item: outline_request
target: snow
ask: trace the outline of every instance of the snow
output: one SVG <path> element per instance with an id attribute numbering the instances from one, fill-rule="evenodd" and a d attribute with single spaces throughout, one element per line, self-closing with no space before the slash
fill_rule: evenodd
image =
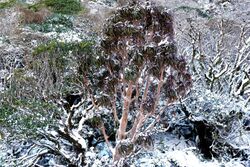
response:
<path id="1" fill-rule="evenodd" d="M 84 39 L 83 38 L 82 34 L 78 33 L 74 31 L 69 31 L 61 33 L 54 32 L 50 32 L 45 34 L 45 36 L 50 37 L 48 38 L 56 39 L 60 42 L 70 43 L 71 42 L 80 42 Z"/>
<path id="2" fill-rule="evenodd" d="M 87 149 L 87 145 L 85 139 L 84 140 L 80 134 L 79 134 L 77 130 L 72 130 L 72 136 L 70 133 L 70 135 L 75 141 L 79 141 L 78 142 L 82 147 L 83 149 Z"/>
<path id="3" fill-rule="evenodd" d="M 164 45 L 169 43 L 169 40 L 166 36 L 166 38 L 160 41 L 158 45 L 160 45 L 158 46 Z"/>
<path id="4" fill-rule="evenodd" d="M 37 3 L 39 0 L 25 0 L 26 3 L 30 5 Z"/>
<path id="5" fill-rule="evenodd" d="M 90 150 L 85 153 L 86 158 L 86 162 L 88 166 L 98 167 L 103 165 L 102 164 L 101 160 L 97 158 L 97 155 L 94 151 L 94 147 L 91 147 Z"/>
<path id="6" fill-rule="evenodd" d="M 169 159 L 171 159 L 179 163 L 177 164 L 181 166 L 192 167 L 221 167 L 222 165 L 223 164 L 228 167 L 244 167 L 243 165 L 238 162 L 234 162 L 221 163 L 216 160 L 208 161 L 202 161 L 195 155 L 193 151 L 187 150 L 183 150 L 179 151 L 174 151 L 164 156 L 168 158 Z"/>
<path id="7" fill-rule="evenodd" d="M 172 166 L 171 162 L 181 167 L 219 167 L 223 166 L 230 167 L 244 167 L 244 166 L 240 160 L 236 159 L 232 159 L 229 161 L 221 161 L 221 162 L 215 159 L 209 160 L 211 161 L 205 160 L 200 156 L 200 155 L 196 147 L 193 147 L 191 143 L 188 144 L 184 139 L 179 139 L 177 138 L 173 135 L 166 133 L 162 133 L 164 134 L 157 134 L 156 137 L 156 143 L 153 151 L 145 151 L 140 153 L 138 153 L 142 155 L 134 158 L 138 160 L 136 160 L 134 165 L 132 166 L 141 167 L 153 167 L 157 166 L 168 167 Z"/>

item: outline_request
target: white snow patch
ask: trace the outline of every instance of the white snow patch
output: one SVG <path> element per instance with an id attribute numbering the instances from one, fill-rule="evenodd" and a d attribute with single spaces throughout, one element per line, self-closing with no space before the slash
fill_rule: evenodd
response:
<path id="1" fill-rule="evenodd" d="M 189 150 L 180 150 L 171 152 L 168 153 L 163 155 L 163 157 L 167 157 L 167 159 L 171 159 L 178 163 L 178 165 L 188 167 L 220 167 L 223 165 L 227 166 L 228 167 L 245 167 L 239 162 L 235 161 L 223 162 L 219 162 L 216 160 L 206 161 L 202 161 L 195 155 L 193 151 Z"/>
<path id="2" fill-rule="evenodd" d="M 167 37 L 165 38 L 164 39 L 160 41 L 158 45 L 160 46 L 161 45 L 168 44 L 169 43 L 169 39 Z"/>
<path id="3" fill-rule="evenodd" d="M 67 42 L 65 43 L 74 42 L 81 42 L 83 40 L 80 33 L 78 33 L 74 31 L 69 31 L 61 33 L 53 32 L 47 33 L 44 35 L 50 38 L 55 38 L 60 42 Z"/>
<path id="4" fill-rule="evenodd" d="M 211 161 L 206 160 L 201 157 L 199 152 L 192 142 L 188 142 L 187 140 L 177 138 L 175 135 L 168 133 L 163 132 L 165 133 L 160 133 L 156 135 L 155 142 L 155 146 L 154 150 L 150 151 L 142 152 L 142 154 L 137 158 L 135 162 L 135 166 L 146 167 L 164 166 L 169 167 L 173 165 L 174 164 L 181 167 L 219 167 L 223 166 L 230 167 L 244 167 L 244 165 L 237 159 L 232 159 L 229 161 L 219 161 L 215 159 L 209 160 Z"/>

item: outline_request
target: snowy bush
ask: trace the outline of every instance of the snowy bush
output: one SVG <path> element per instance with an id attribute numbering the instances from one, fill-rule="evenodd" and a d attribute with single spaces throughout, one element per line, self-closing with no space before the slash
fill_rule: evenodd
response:
<path id="1" fill-rule="evenodd" d="M 31 24 L 30 26 L 33 30 L 42 32 L 46 33 L 51 32 L 56 32 L 60 33 L 61 32 L 65 32 L 73 29 L 73 25 L 72 18 L 69 18 L 71 17 L 60 14 L 54 14 L 46 20 L 41 24 Z"/>
<path id="2" fill-rule="evenodd" d="M 249 37 L 250 27 L 248 22 L 235 19 L 234 20 L 227 18 L 214 17 L 210 19 L 199 18 L 193 19 L 194 15 L 187 15 L 186 21 L 180 15 L 178 22 L 180 23 L 177 28 L 178 44 L 185 47 L 181 47 L 181 53 L 189 57 L 191 68 L 192 66 L 193 79 L 204 84 L 209 89 L 216 92 L 226 94 L 239 98 L 245 99 L 249 98 L 250 79 L 249 78 L 249 67 L 250 39 Z"/>
<path id="3" fill-rule="evenodd" d="M 103 51 L 102 55 L 98 59 L 101 70 L 95 73 L 95 78 L 92 82 L 93 89 L 90 91 L 95 93 L 93 103 L 96 105 L 103 105 L 109 108 L 113 111 L 114 120 L 118 125 L 116 143 L 114 148 L 109 142 L 104 129 L 103 131 L 104 137 L 113 154 L 113 160 L 116 161 L 123 157 L 133 153 L 135 149 L 134 145 L 137 141 L 141 133 L 145 134 L 149 133 L 158 119 L 157 115 L 169 104 L 184 96 L 191 85 L 191 77 L 187 71 L 186 67 L 186 63 L 183 57 L 177 57 L 177 49 L 173 37 L 172 17 L 166 11 L 148 3 L 133 3 L 120 9 L 108 19 L 103 32 L 103 37 L 101 43 L 101 47 Z M 150 123 L 146 123 L 150 120 L 154 120 Z M 85 83 L 90 83 L 86 79 Z M 164 104 L 159 104 L 161 100 Z"/>

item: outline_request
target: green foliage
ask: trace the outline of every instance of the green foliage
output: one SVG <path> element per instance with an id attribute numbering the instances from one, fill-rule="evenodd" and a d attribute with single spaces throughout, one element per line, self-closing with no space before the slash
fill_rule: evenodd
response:
<path id="1" fill-rule="evenodd" d="M 54 13 L 70 15 L 75 14 L 77 14 L 84 9 L 83 8 L 81 5 L 79 0 L 42 0 L 37 3 L 29 6 L 28 8 L 34 11 L 38 11 L 42 8 L 47 7 L 51 8 L 51 9 Z"/>
<path id="2" fill-rule="evenodd" d="M 48 44 L 43 44 L 39 46 L 34 49 L 33 54 L 34 57 L 44 55 L 42 54 L 46 54 L 49 59 L 46 58 L 49 62 L 50 65 L 55 64 L 57 68 L 62 69 L 63 69 L 66 67 L 68 59 L 67 59 L 70 54 L 69 53 L 71 52 L 76 55 L 82 53 L 88 53 L 91 51 L 93 43 L 89 41 L 85 42 L 87 41 L 76 43 L 68 43 L 60 42 L 53 40 L 53 41 L 46 43 Z M 34 63 L 38 63 L 38 61 L 42 61 L 40 62 L 43 63 L 43 60 L 39 60 L 40 58 Z"/>
<path id="3" fill-rule="evenodd" d="M 56 13 L 67 14 L 71 15 L 72 14 L 76 14 L 82 10 L 82 8 L 80 2 L 77 0 L 45 0 L 44 3 L 46 6 L 51 7 L 54 12 Z"/>
<path id="4" fill-rule="evenodd" d="M 91 124 L 93 127 L 97 127 L 101 126 L 102 120 L 102 118 L 97 116 L 94 116 L 93 118 L 89 120 Z"/>
<path id="5" fill-rule="evenodd" d="M 40 0 L 40 1 L 34 4 L 28 6 L 29 9 L 35 12 L 39 11 L 41 9 L 46 7 L 46 5 L 45 5 L 43 0 Z"/>
<path id="6" fill-rule="evenodd" d="M 7 104 L 1 104 L 0 111 L 0 125 L 2 125 L 6 122 L 8 117 L 13 114 L 16 110 L 15 108 Z"/>
<path id="7" fill-rule="evenodd" d="M 100 43 L 103 53 L 100 57 L 102 60 L 103 65 L 99 72 L 96 72 L 96 78 L 99 89 L 93 88 L 98 91 L 95 95 L 95 99 L 98 105 L 103 105 L 108 108 L 112 107 L 115 120 L 118 120 L 118 116 L 116 113 L 116 108 L 122 106 L 118 113 L 122 115 L 119 121 L 118 130 L 116 136 L 120 142 L 116 143 L 115 148 L 118 151 L 113 154 L 113 160 L 118 162 L 121 157 L 124 157 L 133 152 L 133 143 L 140 139 L 140 133 L 148 133 L 152 127 L 145 124 L 146 120 L 149 115 L 156 119 L 158 112 L 165 108 L 159 102 L 164 101 L 169 104 L 185 96 L 192 84 L 191 76 L 188 72 L 184 58 L 178 55 L 176 45 L 173 39 L 174 33 L 172 16 L 163 8 L 154 6 L 149 3 L 139 2 L 134 1 L 129 5 L 121 8 L 108 18 L 104 27 L 102 39 Z M 127 118 L 132 115 L 133 111 L 139 109 L 140 114 L 136 115 L 131 121 Z M 122 145 L 123 138 L 130 145 Z M 137 101 L 132 104 L 133 101 Z"/>
<path id="8" fill-rule="evenodd" d="M 92 41 L 85 41 L 77 43 L 71 43 L 59 42 L 55 40 L 51 41 L 46 44 L 43 44 L 35 48 L 33 52 L 33 56 L 36 56 L 42 53 L 47 52 L 52 53 L 56 51 L 57 53 L 58 54 L 65 55 L 69 54 L 69 51 L 75 52 L 75 53 L 80 51 L 81 52 L 87 52 L 91 51 L 93 43 Z"/>
<path id="9" fill-rule="evenodd" d="M 3 9 L 8 8 L 14 6 L 17 2 L 17 0 L 10 0 L 6 2 L 1 2 L 0 5 L 0 9 Z"/>
<path id="10" fill-rule="evenodd" d="M 1 103 L 0 112 L 0 125 L 4 128 L 5 128 L 11 133 L 11 137 L 36 137 L 38 133 L 38 129 L 40 129 L 44 128 L 48 125 L 53 123 L 55 121 L 51 115 L 55 116 L 59 114 L 57 109 L 55 105 L 54 104 L 39 100 L 27 99 L 18 99 L 13 97 L 12 102 L 12 103 L 5 101 Z"/>
<path id="11" fill-rule="evenodd" d="M 42 32 L 46 33 L 51 32 L 58 32 L 58 33 L 67 31 L 72 29 L 73 27 L 73 23 L 70 17 L 60 14 L 55 14 L 53 15 L 47 19 L 44 23 L 40 24 L 30 24 L 30 26 L 33 30 Z"/>
<path id="12" fill-rule="evenodd" d="M 53 66 L 57 68 L 57 70 L 62 69 L 64 69 L 66 65 L 66 57 L 70 50 L 68 47 L 70 47 L 64 43 L 55 41 L 52 41 L 46 44 L 43 44 L 34 49 L 33 54 L 33 56 L 39 56 L 34 60 L 36 60 L 33 64 L 35 68 L 41 68 L 41 66 L 43 66 L 44 59 L 46 59 L 51 67 Z"/>
<path id="13" fill-rule="evenodd" d="M 82 81 L 83 73 L 87 72 L 93 60 L 93 41 L 85 41 L 77 43 L 67 43 L 55 41 L 51 41 L 47 43 L 42 45 L 41 45 L 34 49 L 33 54 L 33 60 L 31 64 L 30 68 L 34 73 L 42 82 L 38 82 L 43 89 L 43 91 L 47 91 L 46 95 L 55 94 L 61 94 L 62 89 L 65 93 L 68 89 L 72 90 L 71 86 L 76 82 Z"/>

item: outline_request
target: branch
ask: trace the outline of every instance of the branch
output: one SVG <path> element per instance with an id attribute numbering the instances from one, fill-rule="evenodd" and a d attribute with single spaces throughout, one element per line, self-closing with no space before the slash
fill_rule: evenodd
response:
<path id="1" fill-rule="evenodd" d="M 108 139 L 109 137 L 106 133 L 105 128 L 103 122 L 101 124 L 101 130 L 104 137 L 106 143 L 108 147 L 112 153 L 113 155 L 114 153 L 114 149 L 110 143 Z"/>
<path id="2" fill-rule="evenodd" d="M 221 77 L 223 75 L 228 71 L 228 64 L 226 64 L 226 66 L 222 71 L 217 74 L 214 75 L 214 78 L 217 79 Z"/>
<path id="3" fill-rule="evenodd" d="M 143 106 L 146 101 L 146 100 L 148 93 L 149 88 L 151 81 L 149 76 L 147 76 L 146 87 L 145 87 L 142 99 L 140 106 L 139 113 L 137 113 L 137 115 L 133 124 L 133 126 L 130 131 L 130 136 L 132 139 L 133 140 L 134 140 L 136 132 L 137 131 L 139 126 L 142 126 L 139 124 L 141 124 L 145 116 L 143 112 L 144 111 Z"/>
<path id="4" fill-rule="evenodd" d="M 114 98 L 111 103 L 112 104 L 112 108 L 113 114 L 115 121 L 115 125 L 117 121 L 118 123 L 119 121 L 117 114 L 116 105 L 117 95 L 116 97 L 117 93 L 117 89 L 115 87 Z"/>
<path id="5" fill-rule="evenodd" d="M 120 120 L 120 124 L 118 132 L 118 139 L 121 140 L 125 138 L 126 136 L 125 134 L 127 126 L 128 118 L 129 109 L 131 101 L 132 92 L 133 90 L 133 86 L 131 82 L 129 82 L 128 88 L 129 89 L 125 90 L 126 96 L 125 95 L 124 100 L 123 111 L 122 116 Z"/>

